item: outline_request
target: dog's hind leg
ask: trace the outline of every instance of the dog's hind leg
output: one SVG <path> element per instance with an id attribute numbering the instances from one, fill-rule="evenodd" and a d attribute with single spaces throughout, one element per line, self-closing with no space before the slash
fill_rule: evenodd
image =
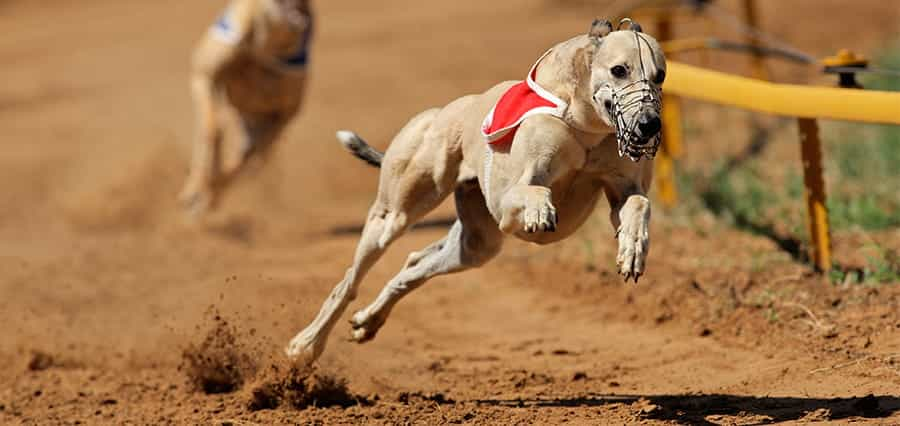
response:
<path id="1" fill-rule="evenodd" d="M 364 276 L 385 251 L 387 245 L 401 233 L 407 226 L 404 219 L 397 220 L 397 214 L 376 203 L 370 211 L 356 250 L 352 266 L 348 268 L 343 279 L 335 286 L 325 301 L 316 317 L 307 327 L 291 340 L 286 351 L 289 356 L 295 358 L 301 357 L 308 362 L 315 361 L 323 351 L 329 334 L 335 323 L 345 310 L 347 306 L 356 296 L 358 285 Z"/>
<path id="2" fill-rule="evenodd" d="M 239 122 L 243 131 L 239 156 L 236 163 L 220 176 L 215 182 L 214 188 L 218 196 L 231 185 L 232 181 L 247 171 L 252 162 L 255 170 L 266 162 L 273 146 L 291 119 L 293 113 L 277 112 L 263 114 L 243 113 L 239 115 Z"/>
<path id="3" fill-rule="evenodd" d="M 217 92 L 213 87 L 210 76 L 203 74 L 193 76 L 192 83 L 192 95 L 196 112 L 197 120 L 192 152 L 189 175 L 179 198 L 184 205 L 191 213 L 199 214 L 214 206 L 216 200 L 212 188 L 216 179 L 221 175 L 222 149 L 223 132 L 219 116 L 220 112 L 218 107 L 222 94 Z"/>
<path id="4" fill-rule="evenodd" d="M 503 239 L 503 235 L 489 213 L 477 181 L 469 181 L 456 188 L 455 196 L 459 218 L 451 228 L 447 236 L 422 250 L 411 254 L 402 270 L 386 285 L 372 304 L 354 314 L 351 320 L 352 327 L 351 338 L 360 343 L 371 340 L 384 323 L 393 307 L 400 299 L 432 278 L 439 275 L 457 272 L 482 265 L 494 257 L 500 250 Z"/>
<path id="5" fill-rule="evenodd" d="M 324 349 L 327 338 L 335 323 L 355 297 L 359 283 L 389 245 L 409 227 L 442 202 L 455 188 L 460 162 L 441 149 L 446 143 L 445 136 L 437 131 L 431 132 L 431 125 L 437 114 L 435 109 L 415 117 L 395 138 L 384 158 L 376 201 L 370 210 L 357 247 L 352 266 L 348 269 L 342 281 L 336 285 L 323 304 L 315 319 L 290 342 L 286 351 L 289 357 L 304 358 L 308 362 L 315 361 Z"/>

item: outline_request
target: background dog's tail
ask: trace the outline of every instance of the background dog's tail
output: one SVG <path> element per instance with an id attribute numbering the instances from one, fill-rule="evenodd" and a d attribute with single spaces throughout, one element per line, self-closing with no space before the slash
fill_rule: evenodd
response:
<path id="1" fill-rule="evenodd" d="M 370 165 L 376 167 L 380 167 L 383 159 L 383 153 L 373 148 L 365 142 L 362 138 L 352 131 L 345 130 L 341 130 L 336 133 L 337 140 L 355 156 L 361 159 Z"/>

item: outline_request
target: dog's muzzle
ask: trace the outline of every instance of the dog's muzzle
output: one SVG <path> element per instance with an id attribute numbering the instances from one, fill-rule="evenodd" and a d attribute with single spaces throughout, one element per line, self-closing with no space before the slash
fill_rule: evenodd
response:
<path id="1" fill-rule="evenodd" d="M 643 156 L 654 157 L 661 143 L 661 122 L 660 118 L 661 106 L 661 94 L 659 89 L 653 87 L 648 80 L 638 80 L 628 84 L 617 90 L 607 87 L 612 93 L 611 102 L 606 107 L 615 128 L 619 155 L 621 157 L 627 154 L 632 161 L 639 161 Z"/>

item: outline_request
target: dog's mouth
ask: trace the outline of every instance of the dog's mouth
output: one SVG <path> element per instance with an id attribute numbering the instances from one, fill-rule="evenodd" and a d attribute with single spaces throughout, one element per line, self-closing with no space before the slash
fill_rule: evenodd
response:
<path id="1" fill-rule="evenodd" d="M 661 105 L 659 89 L 655 88 L 646 80 L 637 80 L 617 90 L 613 90 L 611 101 L 606 102 L 605 106 L 615 129 L 619 156 L 623 158 L 626 154 L 632 161 L 638 161 L 645 156 L 653 159 L 661 143 L 661 136 L 658 121 Z M 643 118 L 648 110 L 657 122 L 657 126 L 645 126 L 646 122 Z"/>

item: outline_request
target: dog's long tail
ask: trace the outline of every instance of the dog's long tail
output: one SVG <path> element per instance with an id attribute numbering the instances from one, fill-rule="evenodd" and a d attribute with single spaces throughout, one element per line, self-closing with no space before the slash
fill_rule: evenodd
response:
<path id="1" fill-rule="evenodd" d="M 380 167 L 384 154 L 367 144 L 362 138 L 352 131 L 345 130 L 341 130 L 336 133 L 337 140 L 356 157 L 375 167 Z"/>

